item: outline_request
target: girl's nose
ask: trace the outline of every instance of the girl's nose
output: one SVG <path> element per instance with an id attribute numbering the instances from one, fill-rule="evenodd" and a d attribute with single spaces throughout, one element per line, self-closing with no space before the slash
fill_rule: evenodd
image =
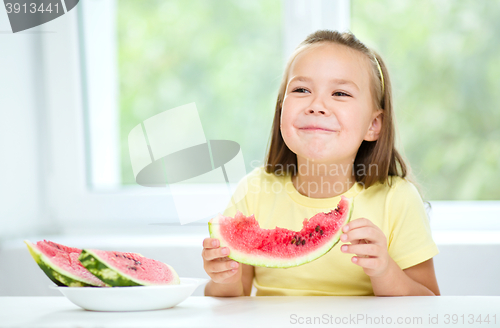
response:
<path id="1" fill-rule="evenodd" d="M 308 112 L 309 113 L 311 114 L 318 113 L 325 115 L 326 114 L 325 110 L 319 110 L 309 109 Z"/>
<path id="2" fill-rule="evenodd" d="M 328 109 L 327 109 L 323 100 L 321 97 L 317 96 L 313 100 L 311 104 L 307 107 L 306 112 L 308 114 L 327 115 L 331 114 L 330 113 Z"/>

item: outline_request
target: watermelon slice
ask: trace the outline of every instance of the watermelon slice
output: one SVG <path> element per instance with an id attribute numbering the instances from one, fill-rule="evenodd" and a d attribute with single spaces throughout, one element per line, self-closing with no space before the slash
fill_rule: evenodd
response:
<path id="1" fill-rule="evenodd" d="M 59 286 L 81 287 L 96 286 L 104 287 L 106 284 L 91 273 L 78 261 L 81 249 L 69 247 L 49 241 L 39 241 L 35 244 L 25 239 L 25 242 L 32 256 L 38 265 L 51 280 Z"/>
<path id="2" fill-rule="evenodd" d="M 164 285 L 169 285 L 180 284 L 180 280 L 175 270 L 167 264 L 151 259 L 146 258 L 136 253 L 130 253 L 110 251 L 106 251 L 94 249 L 83 249 L 79 259 L 83 266 L 96 276 L 106 283 L 114 287 L 133 286 Z"/>
<path id="3" fill-rule="evenodd" d="M 337 208 L 327 213 L 319 212 L 311 218 L 303 220 L 303 228 L 298 232 L 278 227 L 274 229 L 261 229 L 253 214 L 247 217 L 238 210 L 234 218 L 224 216 L 219 214 L 208 222 L 211 238 L 219 239 L 221 247 L 228 247 L 230 251 L 229 258 L 241 263 L 257 266 L 284 268 L 298 266 L 312 261 L 324 255 L 338 243 L 344 225 L 348 223 L 352 214 L 353 200 L 342 196 Z"/>

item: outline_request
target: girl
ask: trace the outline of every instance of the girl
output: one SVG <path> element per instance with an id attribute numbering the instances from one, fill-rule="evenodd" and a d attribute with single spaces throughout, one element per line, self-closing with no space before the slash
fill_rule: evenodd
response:
<path id="1" fill-rule="evenodd" d="M 362 43 L 352 34 L 326 30 L 320 30 L 308 36 L 293 53 L 287 64 L 278 94 L 270 146 L 265 167 L 257 167 L 240 182 L 239 188 L 248 188 L 244 198 L 223 213 L 233 217 L 237 210 L 248 216 L 254 214 L 262 228 L 272 229 L 277 226 L 297 231 L 301 229 L 303 219 L 311 217 L 320 211 L 327 212 L 336 207 L 341 195 L 355 199 L 352 221 L 343 228 L 341 243 L 315 261 L 296 267 L 285 269 L 257 267 L 239 263 L 227 258 L 231 250 L 226 247 L 220 248 L 218 239 L 206 238 L 203 242 L 204 269 L 211 278 L 205 289 L 205 296 L 237 296 L 250 295 L 253 283 L 257 290 L 256 295 L 369 295 L 385 296 L 406 295 L 440 295 L 434 271 L 432 258 L 439 252 L 433 240 L 423 202 L 415 186 L 406 179 L 407 166 L 395 148 L 391 86 L 388 71 L 381 57 Z"/>

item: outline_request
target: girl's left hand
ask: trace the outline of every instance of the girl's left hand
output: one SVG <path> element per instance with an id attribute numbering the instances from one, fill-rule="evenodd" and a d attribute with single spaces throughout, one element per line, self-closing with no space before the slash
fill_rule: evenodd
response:
<path id="1" fill-rule="evenodd" d="M 372 277 L 381 276 L 386 272 L 389 266 L 390 257 L 387 250 L 387 241 L 386 237 L 379 227 L 378 227 L 369 220 L 365 218 L 361 218 L 353 220 L 343 227 L 342 231 L 345 233 L 341 235 L 341 242 L 349 242 L 352 244 L 345 244 L 341 246 L 342 253 L 352 253 L 358 255 L 351 258 L 352 262 L 362 267 L 364 271 L 367 275 Z"/>

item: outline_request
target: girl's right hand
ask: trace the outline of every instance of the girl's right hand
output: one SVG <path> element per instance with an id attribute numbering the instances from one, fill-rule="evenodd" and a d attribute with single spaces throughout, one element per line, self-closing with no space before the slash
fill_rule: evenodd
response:
<path id="1" fill-rule="evenodd" d="M 230 250 L 226 247 L 221 248 L 219 240 L 215 238 L 205 238 L 203 241 L 203 246 L 202 255 L 204 263 L 204 269 L 213 281 L 220 284 L 232 284 L 241 281 L 242 271 L 242 265 L 228 257 Z"/>

